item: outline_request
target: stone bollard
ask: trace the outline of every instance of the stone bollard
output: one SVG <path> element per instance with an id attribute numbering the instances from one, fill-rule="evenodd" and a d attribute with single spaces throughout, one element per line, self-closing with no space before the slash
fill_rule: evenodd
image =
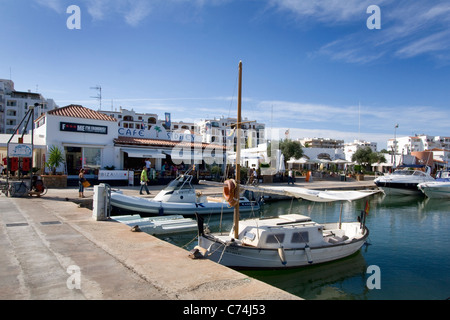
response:
<path id="1" fill-rule="evenodd" d="M 108 218 L 108 189 L 106 185 L 104 184 L 94 185 L 93 206 L 93 217 L 96 221 L 100 221 L 107 220 Z"/>

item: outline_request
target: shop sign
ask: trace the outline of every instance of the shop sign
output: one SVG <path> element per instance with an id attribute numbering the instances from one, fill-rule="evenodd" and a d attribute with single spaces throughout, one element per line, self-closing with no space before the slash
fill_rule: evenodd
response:
<path id="1" fill-rule="evenodd" d="M 84 124 L 72 123 L 64 122 L 60 122 L 60 131 L 78 132 L 83 133 L 105 134 L 109 133 L 108 132 L 108 128 L 107 126 L 103 126 Z"/>
<path id="2" fill-rule="evenodd" d="M 161 126 L 153 126 L 150 130 L 144 129 L 140 129 L 118 128 L 118 135 L 121 136 L 129 137 L 144 138 L 162 140 L 167 140 L 185 142 L 201 142 L 201 136 L 194 134 L 189 134 L 178 132 L 173 132 L 167 131 Z"/>
<path id="3" fill-rule="evenodd" d="M 8 156 L 11 157 L 31 157 L 32 155 L 32 145 L 30 144 L 22 144 L 10 143 L 8 146 Z"/>
<path id="4" fill-rule="evenodd" d="M 128 170 L 99 170 L 98 175 L 98 180 L 128 180 Z"/>

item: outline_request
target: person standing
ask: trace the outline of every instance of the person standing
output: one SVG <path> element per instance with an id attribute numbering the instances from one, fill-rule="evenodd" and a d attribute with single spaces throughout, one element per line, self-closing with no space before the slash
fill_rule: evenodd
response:
<path id="1" fill-rule="evenodd" d="M 87 180 L 86 179 L 84 175 L 85 171 L 82 167 L 79 172 L 79 196 L 80 198 L 84 198 L 84 187 L 83 182 Z"/>
<path id="2" fill-rule="evenodd" d="M 140 182 L 141 186 L 140 189 L 140 195 L 144 194 L 142 192 L 144 188 L 146 192 L 148 194 L 150 194 L 150 193 L 147 186 L 148 177 L 146 168 L 148 167 L 144 166 L 142 172 L 141 171 Z"/>

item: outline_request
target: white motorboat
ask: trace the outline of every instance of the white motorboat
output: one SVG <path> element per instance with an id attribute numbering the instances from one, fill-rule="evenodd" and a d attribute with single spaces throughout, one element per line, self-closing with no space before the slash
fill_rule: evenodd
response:
<path id="1" fill-rule="evenodd" d="M 145 217 L 143 218 L 139 215 L 124 215 L 122 216 L 115 216 L 111 218 L 114 220 L 120 222 L 129 226 L 133 228 L 137 228 L 141 231 L 154 235 L 168 234 L 195 231 L 197 228 L 197 223 L 194 219 L 190 218 L 185 218 L 181 215 L 160 216 L 154 217 Z"/>
<path id="2" fill-rule="evenodd" d="M 418 184 L 418 188 L 428 197 L 434 199 L 450 199 L 450 172 L 446 171 L 439 171 L 436 176 L 436 181 L 426 182 Z"/>
<path id="3" fill-rule="evenodd" d="M 233 227 L 229 234 L 211 233 L 203 228 L 203 216 L 197 215 L 198 225 L 198 244 L 191 252 L 191 258 L 206 258 L 226 266 L 235 268 L 270 269 L 297 267 L 331 261 L 346 257 L 358 251 L 366 241 L 369 231 L 365 225 L 365 215 L 363 210 L 360 222 L 341 222 L 329 224 L 318 224 L 306 216 L 295 214 L 289 214 L 271 218 L 255 218 L 239 221 L 240 207 L 235 205 Z M 224 187 L 224 196 L 231 204 L 235 204 L 240 191 L 241 186 L 233 181 L 227 180 Z M 239 86 L 237 128 L 237 141 L 240 141 L 241 111 L 241 94 L 242 62 L 239 62 Z M 236 180 L 240 182 L 240 163 L 236 160 Z M 240 159 L 240 145 L 237 144 L 236 159 Z M 348 200 L 348 196 L 342 199 L 333 194 L 334 201 L 341 200 Z"/>
<path id="4" fill-rule="evenodd" d="M 111 191 L 111 206 L 117 208 L 139 213 L 142 216 L 165 215 L 175 215 L 180 214 L 185 215 L 230 213 L 234 212 L 234 208 L 229 205 L 224 198 L 199 196 L 191 183 L 193 177 L 188 174 L 183 174 L 172 181 L 152 199 L 125 195 L 119 191 Z M 256 211 L 260 209 L 259 203 L 255 201 L 251 201 L 245 197 L 240 197 L 240 202 L 241 211 Z"/>
<path id="5" fill-rule="evenodd" d="M 374 179 L 374 183 L 380 188 L 382 189 L 385 194 L 390 195 L 419 195 L 422 193 L 418 188 L 418 184 L 427 182 L 436 181 L 430 174 L 419 170 L 401 170 L 396 170 L 391 174 L 379 177 Z"/>

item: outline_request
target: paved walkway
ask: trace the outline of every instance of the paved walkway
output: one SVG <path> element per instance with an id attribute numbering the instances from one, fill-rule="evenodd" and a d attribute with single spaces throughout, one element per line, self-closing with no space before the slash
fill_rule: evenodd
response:
<path id="1" fill-rule="evenodd" d="M 65 189 L 52 189 L 43 197 L 8 198 L 2 194 L 0 200 L 0 299 L 27 300 L 46 299 L 131 299 L 135 300 L 144 299 L 211 300 L 267 299 L 282 300 L 299 298 L 290 294 L 240 273 L 207 260 L 193 260 L 188 257 L 188 251 L 142 232 L 131 232 L 128 226 L 112 221 L 95 221 L 92 217 L 92 211 L 79 206 L 70 200 L 78 195 L 76 187 Z M 88 198 L 93 196 L 88 189 Z"/>

